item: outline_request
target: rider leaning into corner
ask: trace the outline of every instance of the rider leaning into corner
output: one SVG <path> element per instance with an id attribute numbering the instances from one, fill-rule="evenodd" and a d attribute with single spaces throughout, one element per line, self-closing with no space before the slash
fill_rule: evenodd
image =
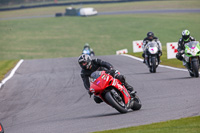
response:
<path id="1" fill-rule="evenodd" d="M 85 87 L 88 92 L 88 93 L 91 97 L 92 93 L 89 91 L 90 85 L 89 78 L 93 72 L 98 71 L 103 71 L 103 70 L 109 73 L 115 78 L 120 80 L 120 81 L 127 89 L 130 95 L 133 96 L 135 95 L 135 92 L 132 86 L 129 85 L 126 81 L 124 76 L 123 75 L 119 75 L 117 70 L 115 70 L 111 64 L 107 62 L 103 61 L 100 59 L 90 59 L 92 58 L 88 55 L 84 54 L 79 57 L 78 62 L 81 68 L 82 68 L 81 72 L 81 76 Z M 100 103 L 103 102 L 99 97 L 95 96 L 94 95 L 94 100 L 96 103 Z"/>
<path id="2" fill-rule="evenodd" d="M 185 49 L 185 44 L 192 41 L 195 41 L 195 38 L 191 36 L 190 37 L 190 32 L 187 30 L 183 30 L 182 33 L 182 38 L 179 39 L 178 44 L 178 50 L 177 48 L 178 52 L 176 55 L 176 58 L 181 61 L 184 61 L 182 54 L 183 56 Z"/>
<path id="3" fill-rule="evenodd" d="M 142 55 L 144 59 L 143 63 L 145 63 L 145 46 L 150 42 L 154 41 L 158 43 L 160 48 L 159 47 L 160 51 L 160 55 L 162 55 L 161 46 L 161 44 L 158 38 L 154 36 L 154 33 L 153 32 L 149 32 L 148 31 L 147 36 L 148 37 L 144 38 L 142 47 L 143 49 L 143 54 Z"/>

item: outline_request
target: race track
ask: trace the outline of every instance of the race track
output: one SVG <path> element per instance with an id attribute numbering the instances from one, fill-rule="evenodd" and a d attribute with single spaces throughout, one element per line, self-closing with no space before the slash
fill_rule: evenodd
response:
<path id="1" fill-rule="evenodd" d="M 36 60 L 25 60 L 16 72 L 13 78 L 6 82 L 3 88 L 0 89 L 0 121 L 3 125 L 6 133 L 59 133 L 85 133 L 95 131 L 140 125 L 192 116 L 200 115 L 200 78 L 190 78 L 189 73 L 184 71 L 179 71 L 161 67 L 158 68 L 156 74 L 150 74 L 146 66 L 141 62 L 125 56 L 119 56 L 113 55 L 111 56 L 100 56 L 99 58 L 107 61 L 114 65 L 116 69 L 120 70 L 122 74 L 126 75 L 128 81 L 137 91 L 143 105 L 141 110 L 137 111 L 131 111 L 126 114 L 121 114 L 111 107 L 104 103 L 100 104 L 96 104 L 88 95 L 83 85 L 80 75 L 80 68 L 77 62 L 77 58 L 40 59 Z"/>

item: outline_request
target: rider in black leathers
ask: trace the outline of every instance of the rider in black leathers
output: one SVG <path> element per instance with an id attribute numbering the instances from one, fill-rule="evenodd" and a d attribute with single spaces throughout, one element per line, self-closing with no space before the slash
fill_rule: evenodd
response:
<path id="1" fill-rule="evenodd" d="M 88 91 L 89 95 L 93 95 L 92 94 L 89 90 L 90 86 L 89 78 L 94 71 L 100 71 L 104 70 L 115 78 L 120 80 L 124 85 L 127 89 L 131 96 L 133 96 L 135 95 L 135 91 L 133 91 L 133 87 L 128 84 L 125 80 L 125 77 L 123 75 L 119 75 L 117 70 L 115 70 L 111 64 L 107 62 L 103 61 L 100 59 L 90 59 L 92 58 L 88 55 L 84 54 L 79 57 L 78 62 L 81 68 L 82 68 L 81 72 L 81 76 L 85 87 Z M 99 98 L 95 96 L 94 95 L 94 99 L 96 103 L 99 103 L 103 101 Z"/>
<path id="2" fill-rule="evenodd" d="M 147 36 L 148 37 L 144 38 L 142 47 L 144 51 L 142 55 L 142 56 L 144 59 L 143 63 L 145 63 L 145 50 L 144 49 L 145 47 L 148 43 L 149 42 L 153 41 L 158 42 L 159 42 L 159 39 L 156 37 L 155 37 L 153 32 L 149 32 L 148 31 Z M 162 52 L 160 48 L 160 53 L 162 56 Z M 160 43 L 159 45 L 161 45 Z"/>
<path id="3" fill-rule="evenodd" d="M 181 61 L 183 61 L 183 57 L 182 56 L 184 53 L 185 48 L 185 44 L 192 41 L 195 41 L 195 38 L 191 36 L 190 37 L 190 32 L 187 30 L 183 30 L 182 33 L 182 38 L 179 39 L 178 44 L 178 49 L 177 47 L 178 53 L 176 54 L 176 58 Z"/>

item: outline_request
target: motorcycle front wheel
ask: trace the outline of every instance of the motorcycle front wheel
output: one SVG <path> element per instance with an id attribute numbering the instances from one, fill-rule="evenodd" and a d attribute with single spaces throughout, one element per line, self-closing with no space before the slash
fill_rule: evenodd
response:
<path id="1" fill-rule="evenodd" d="M 113 107 L 118 111 L 121 113 L 127 113 L 128 110 L 124 102 L 123 101 L 122 99 L 121 101 L 119 97 L 118 99 L 119 94 L 117 97 L 117 94 L 113 94 L 113 93 L 109 91 L 109 93 L 108 91 L 105 95 L 105 98 L 109 104 Z"/>
<path id="2" fill-rule="evenodd" d="M 150 70 L 151 73 L 156 73 L 156 58 L 151 58 L 152 67 L 151 65 Z"/>
<path id="3" fill-rule="evenodd" d="M 199 62 L 197 61 L 193 61 L 192 64 L 192 66 L 194 77 L 199 77 Z"/>

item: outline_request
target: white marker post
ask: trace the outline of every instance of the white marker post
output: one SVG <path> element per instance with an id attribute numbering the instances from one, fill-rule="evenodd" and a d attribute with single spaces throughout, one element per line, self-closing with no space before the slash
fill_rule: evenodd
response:
<path id="1" fill-rule="evenodd" d="M 124 49 L 116 51 L 116 55 L 124 54 L 128 53 L 128 50 L 127 49 Z"/>
<path id="2" fill-rule="evenodd" d="M 133 41 L 133 51 L 134 53 L 139 52 L 143 52 L 142 46 L 143 44 L 143 40 L 136 40 L 138 41 Z"/>
<path id="3" fill-rule="evenodd" d="M 178 43 L 176 42 L 170 42 L 166 44 L 167 46 L 167 59 L 171 59 L 176 58 L 176 53 L 178 53 L 177 49 L 178 47 Z"/>

